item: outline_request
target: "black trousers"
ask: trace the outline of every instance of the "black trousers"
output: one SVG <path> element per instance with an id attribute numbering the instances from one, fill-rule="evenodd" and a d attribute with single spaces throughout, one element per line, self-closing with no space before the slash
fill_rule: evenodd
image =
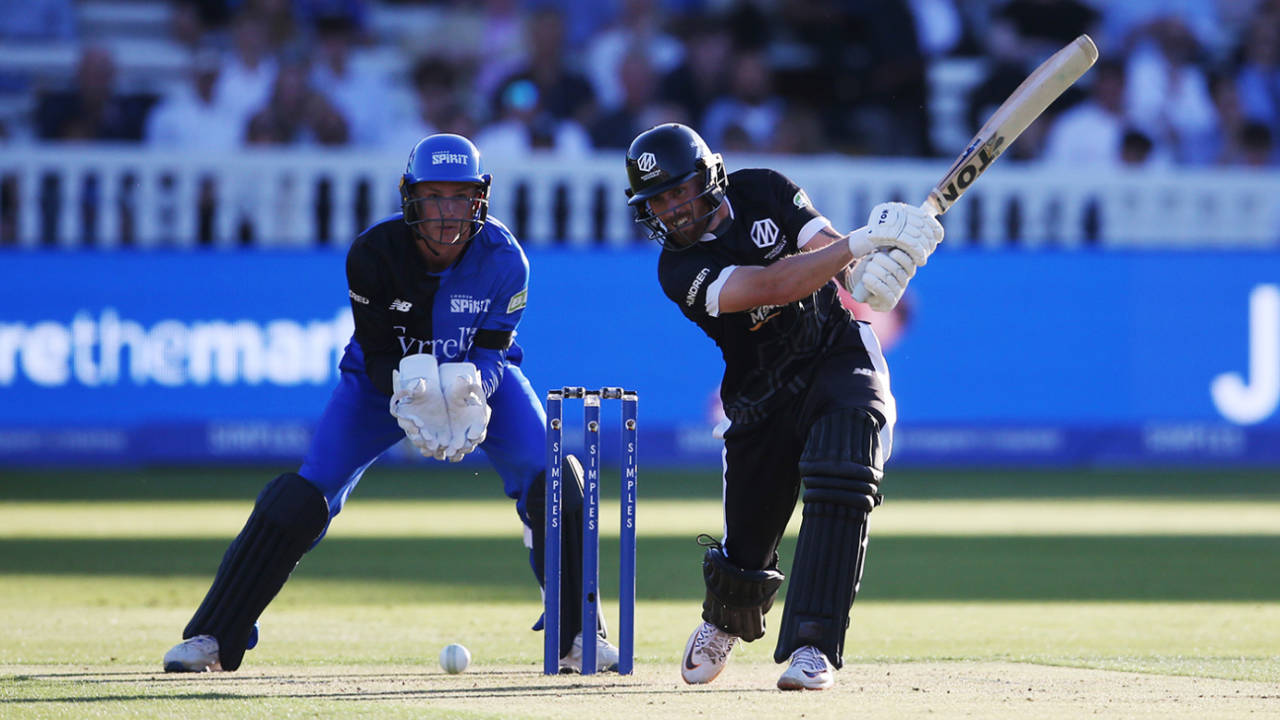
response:
<path id="1" fill-rule="evenodd" d="M 867 410 L 881 422 L 881 445 L 888 457 L 897 408 L 890 392 L 888 369 L 870 326 L 859 324 L 864 347 L 844 347 L 817 360 L 807 389 L 760 421 L 746 425 L 732 424 L 725 433 L 723 504 L 725 528 L 724 547 L 730 562 L 746 570 L 760 570 L 774 565 L 777 550 L 797 502 L 802 480 L 797 467 L 812 424 L 823 415 L 842 409 L 861 408 Z"/>

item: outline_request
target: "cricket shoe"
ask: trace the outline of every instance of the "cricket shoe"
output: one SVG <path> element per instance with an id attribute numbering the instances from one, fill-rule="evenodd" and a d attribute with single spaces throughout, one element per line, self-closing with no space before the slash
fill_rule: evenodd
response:
<path id="1" fill-rule="evenodd" d="M 619 649 L 603 637 L 596 635 L 596 662 L 597 672 L 606 671 L 616 671 L 619 660 Z M 582 645 L 583 637 L 581 632 L 575 638 L 570 653 L 561 658 L 559 666 L 561 673 L 581 672 L 583 650 Z"/>
<path id="2" fill-rule="evenodd" d="M 165 672 L 193 672 L 222 671 L 219 652 L 219 642 L 211 635 L 197 635 L 176 645 L 165 654 L 163 661 Z"/>
<path id="3" fill-rule="evenodd" d="M 712 682 L 723 670 L 729 660 L 729 656 L 740 637 L 723 631 L 712 623 L 702 622 L 691 635 L 687 643 L 681 666 L 682 677 L 687 684 L 703 684 Z"/>
<path id="4" fill-rule="evenodd" d="M 832 687 L 834 683 L 832 668 L 825 654 L 813 646 L 803 646 L 792 653 L 789 666 L 776 683 L 780 690 L 822 690 Z"/>

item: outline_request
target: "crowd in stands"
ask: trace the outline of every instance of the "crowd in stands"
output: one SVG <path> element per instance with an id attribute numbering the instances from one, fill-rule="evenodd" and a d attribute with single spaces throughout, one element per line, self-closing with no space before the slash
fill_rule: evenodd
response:
<path id="1" fill-rule="evenodd" d="M 118 58 L 103 44 L 78 32 L 73 0 L 27 0 L 0 4 L 0 44 L 73 40 L 81 50 L 77 68 L 64 79 L 30 81 L 31 112 L 0 127 L 0 142 L 83 140 L 122 141 L 187 151 L 224 151 L 251 145 L 348 147 L 402 153 L 423 135 L 439 130 L 467 134 L 489 155 L 545 149 L 565 154 L 624 148 L 638 131 L 661 121 L 694 124 L 717 151 L 950 158 L 958 148 L 934 146 L 928 77 L 930 65 L 952 59 L 977 58 L 982 74 L 966 92 L 965 136 L 975 130 L 1038 62 L 1083 31 L 1092 34 L 1103 54 L 1096 68 L 1013 148 L 1020 159 L 1095 165 L 1277 166 L 1280 119 L 1280 0 L 880 0 L 860 3 L 829 0 L 497 0 L 433 2 L 430 24 L 389 33 L 369 21 L 375 9 L 412 5 L 370 0 L 172 0 L 168 39 L 190 57 L 186 74 L 147 92 L 123 92 L 116 85 Z M 361 56 L 381 47 L 403 61 L 388 66 L 360 62 Z M 0 85 L 25 82 L 0 71 Z"/>

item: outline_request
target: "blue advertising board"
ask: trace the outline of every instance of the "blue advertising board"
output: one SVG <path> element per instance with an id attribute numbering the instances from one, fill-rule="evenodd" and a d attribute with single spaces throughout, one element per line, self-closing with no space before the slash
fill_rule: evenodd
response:
<path id="1" fill-rule="evenodd" d="M 873 318 L 886 347 L 900 418 L 893 461 L 902 464 L 961 463 L 1032 464 L 1151 463 L 1280 464 L 1280 254 L 1176 252 L 941 251 L 916 277 L 901 312 Z M 13 252 L 5 255 L 0 274 L 0 464 L 64 462 L 195 462 L 298 458 L 337 378 L 336 364 L 351 333 L 342 252 L 325 250 L 305 252 Z M 655 463 L 718 462 L 718 445 L 709 435 L 718 413 L 716 390 L 722 365 L 717 348 L 663 296 L 656 281 L 656 246 L 623 251 L 545 250 L 530 253 L 532 272 L 528 309 L 517 339 L 526 350 L 525 370 L 540 393 L 562 385 L 625 385 L 641 392 L 643 460 Z"/>

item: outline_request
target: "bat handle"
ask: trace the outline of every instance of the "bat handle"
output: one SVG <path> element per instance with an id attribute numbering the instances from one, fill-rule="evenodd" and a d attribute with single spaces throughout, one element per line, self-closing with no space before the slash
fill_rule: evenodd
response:
<path id="1" fill-rule="evenodd" d="M 936 217 L 942 213 L 942 209 L 932 192 L 925 201 L 920 205 L 921 209 L 932 217 Z M 865 303 L 869 298 L 869 293 L 863 283 L 859 280 L 851 291 L 851 296 L 856 302 Z"/>
<path id="2" fill-rule="evenodd" d="M 933 217 L 941 215 L 943 211 L 940 205 L 932 192 L 925 201 L 920 205 L 921 209 Z"/>

